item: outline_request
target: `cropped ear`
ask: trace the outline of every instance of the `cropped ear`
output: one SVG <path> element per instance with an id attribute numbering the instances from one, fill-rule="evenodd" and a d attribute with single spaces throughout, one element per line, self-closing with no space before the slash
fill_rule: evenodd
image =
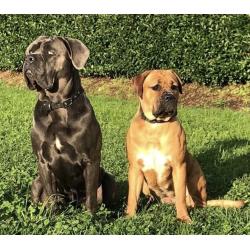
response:
<path id="1" fill-rule="evenodd" d="M 152 70 L 148 70 L 138 75 L 133 78 L 132 77 L 132 81 L 136 90 L 137 93 L 140 98 L 142 98 L 143 92 L 143 83 L 145 79 L 149 74 L 151 71 Z"/>
<path id="2" fill-rule="evenodd" d="M 171 71 L 175 76 L 177 78 L 177 82 L 179 90 L 179 91 L 182 95 L 182 87 L 184 84 L 180 78 L 174 70 L 171 70 Z"/>
<path id="3" fill-rule="evenodd" d="M 30 44 L 27 48 L 25 52 L 25 55 L 28 55 L 29 54 L 31 50 L 35 50 L 39 48 L 42 41 L 49 38 L 48 36 L 40 36 Z"/>
<path id="4" fill-rule="evenodd" d="M 69 55 L 74 67 L 79 70 L 83 68 L 86 63 L 89 56 L 90 51 L 89 50 L 81 41 L 77 39 L 67 38 L 60 37 L 64 42 L 69 52 Z"/>

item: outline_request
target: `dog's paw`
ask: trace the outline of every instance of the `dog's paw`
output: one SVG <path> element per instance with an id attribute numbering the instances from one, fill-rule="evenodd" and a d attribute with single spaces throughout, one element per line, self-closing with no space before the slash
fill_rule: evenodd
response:
<path id="1" fill-rule="evenodd" d="M 174 204 L 175 202 L 175 201 L 174 197 L 170 197 L 166 196 L 168 197 L 161 198 L 161 203 L 170 204 Z"/>
<path id="2" fill-rule="evenodd" d="M 126 218 L 128 219 L 132 218 L 136 216 L 136 211 L 133 209 L 126 208 L 124 212 Z"/>
<path id="3" fill-rule="evenodd" d="M 191 218 L 187 215 L 183 215 L 185 216 L 179 216 L 176 218 L 182 222 L 189 224 L 193 223 L 192 222 Z"/>

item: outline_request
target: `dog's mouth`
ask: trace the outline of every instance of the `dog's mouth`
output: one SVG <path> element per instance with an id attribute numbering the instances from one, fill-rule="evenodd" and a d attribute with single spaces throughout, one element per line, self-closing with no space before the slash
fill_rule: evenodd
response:
<path id="1" fill-rule="evenodd" d="M 174 117 L 177 116 L 177 112 L 176 110 L 172 110 L 172 111 L 165 112 L 158 116 L 156 116 L 156 121 L 161 122 L 166 122 L 170 120 Z"/>
<path id="2" fill-rule="evenodd" d="M 55 85 L 54 82 L 53 82 L 49 84 L 47 85 L 49 86 L 44 87 L 43 85 L 39 84 L 39 83 L 34 75 L 30 69 L 29 69 L 25 71 L 25 78 L 26 76 L 28 86 L 31 90 L 35 90 L 36 89 L 37 91 L 41 91 L 41 90 L 45 89 L 49 91 L 53 91 L 55 89 Z"/>
<path id="3" fill-rule="evenodd" d="M 162 112 L 159 116 L 156 117 L 158 118 L 165 119 L 165 118 L 174 116 L 176 112 L 175 110 L 170 110 L 172 111 L 166 111 Z"/>
<path id="4" fill-rule="evenodd" d="M 29 69 L 25 71 L 25 75 L 24 73 L 27 83 L 27 84 L 29 88 L 29 89 L 33 90 L 37 90 L 38 91 L 42 90 L 42 89 L 39 85 L 33 74 L 31 70 L 29 70 Z"/>
<path id="5" fill-rule="evenodd" d="M 49 84 L 48 87 L 45 88 L 40 86 L 38 82 L 37 81 L 37 80 L 27 77 L 26 76 L 27 80 L 27 84 L 30 89 L 33 90 L 41 91 L 42 90 L 47 90 L 51 92 L 55 92 L 57 91 L 54 83 Z"/>
<path id="6" fill-rule="evenodd" d="M 174 107 L 174 105 L 170 105 L 166 107 L 167 106 L 164 105 L 160 106 L 157 110 L 153 112 L 154 117 L 158 120 L 165 120 L 165 119 L 173 117 L 177 115 L 177 108 Z"/>

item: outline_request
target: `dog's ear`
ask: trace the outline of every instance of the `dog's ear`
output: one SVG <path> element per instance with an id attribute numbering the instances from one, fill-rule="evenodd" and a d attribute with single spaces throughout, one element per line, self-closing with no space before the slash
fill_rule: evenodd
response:
<path id="1" fill-rule="evenodd" d="M 31 49 L 32 50 L 39 49 L 40 45 L 42 41 L 49 38 L 48 36 L 40 36 L 30 44 L 27 48 L 25 52 L 26 57 L 29 53 L 30 54 Z"/>
<path id="2" fill-rule="evenodd" d="M 177 78 L 177 82 L 179 90 L 179 91 L 182 95 L 182 87 L 184 84 L 178 75 L 174 70 L 171 70 L 171 71 L 175 76 Z"/>
<path id="3" fill-rule="evenodd" d="M 71 59 L 73 64 L 75 68 L 79 70 L 83 68 L 86 63 L 89 56 L 89 50 L 81 41 L 77 39 L 67 38 L 62 38 L 61 36 L 61 38 L 64 42 L 69 52 L 70 59 Z"/>
<path id="4" fill-rule="evenodd" d="M 136 90 L 137 94 L 141 97 L 139 98 L 142 98 L 143 90 L 143 83 L 145 79 L 151 71 L 152 70 L 148 70 L 132 78 L 132 81 Z"/>

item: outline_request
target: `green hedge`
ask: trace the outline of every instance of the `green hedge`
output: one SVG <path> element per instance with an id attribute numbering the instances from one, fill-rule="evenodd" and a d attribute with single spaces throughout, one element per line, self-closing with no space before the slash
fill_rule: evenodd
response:
<path id="1" fill-rule="evenodd" d="M 243 83 L 250 80 L 250 51 L 249 47 L 250 41 L 250 15 L 244 15 L 0 15 L 0 69 L 21 70 L 24 52 L 27 45 L 39 35 L 57 35 L 73 37 L 82 40 L 89 48 L 91 52 L 84 74 L 91 76 L 107 76 L 114 77 L 123 76 L 130 77 L 146 69 L 159 68 L 175 68 L 186 82 L 194 81 L 209 85 L 221 85 L 231 82 Z"/>

